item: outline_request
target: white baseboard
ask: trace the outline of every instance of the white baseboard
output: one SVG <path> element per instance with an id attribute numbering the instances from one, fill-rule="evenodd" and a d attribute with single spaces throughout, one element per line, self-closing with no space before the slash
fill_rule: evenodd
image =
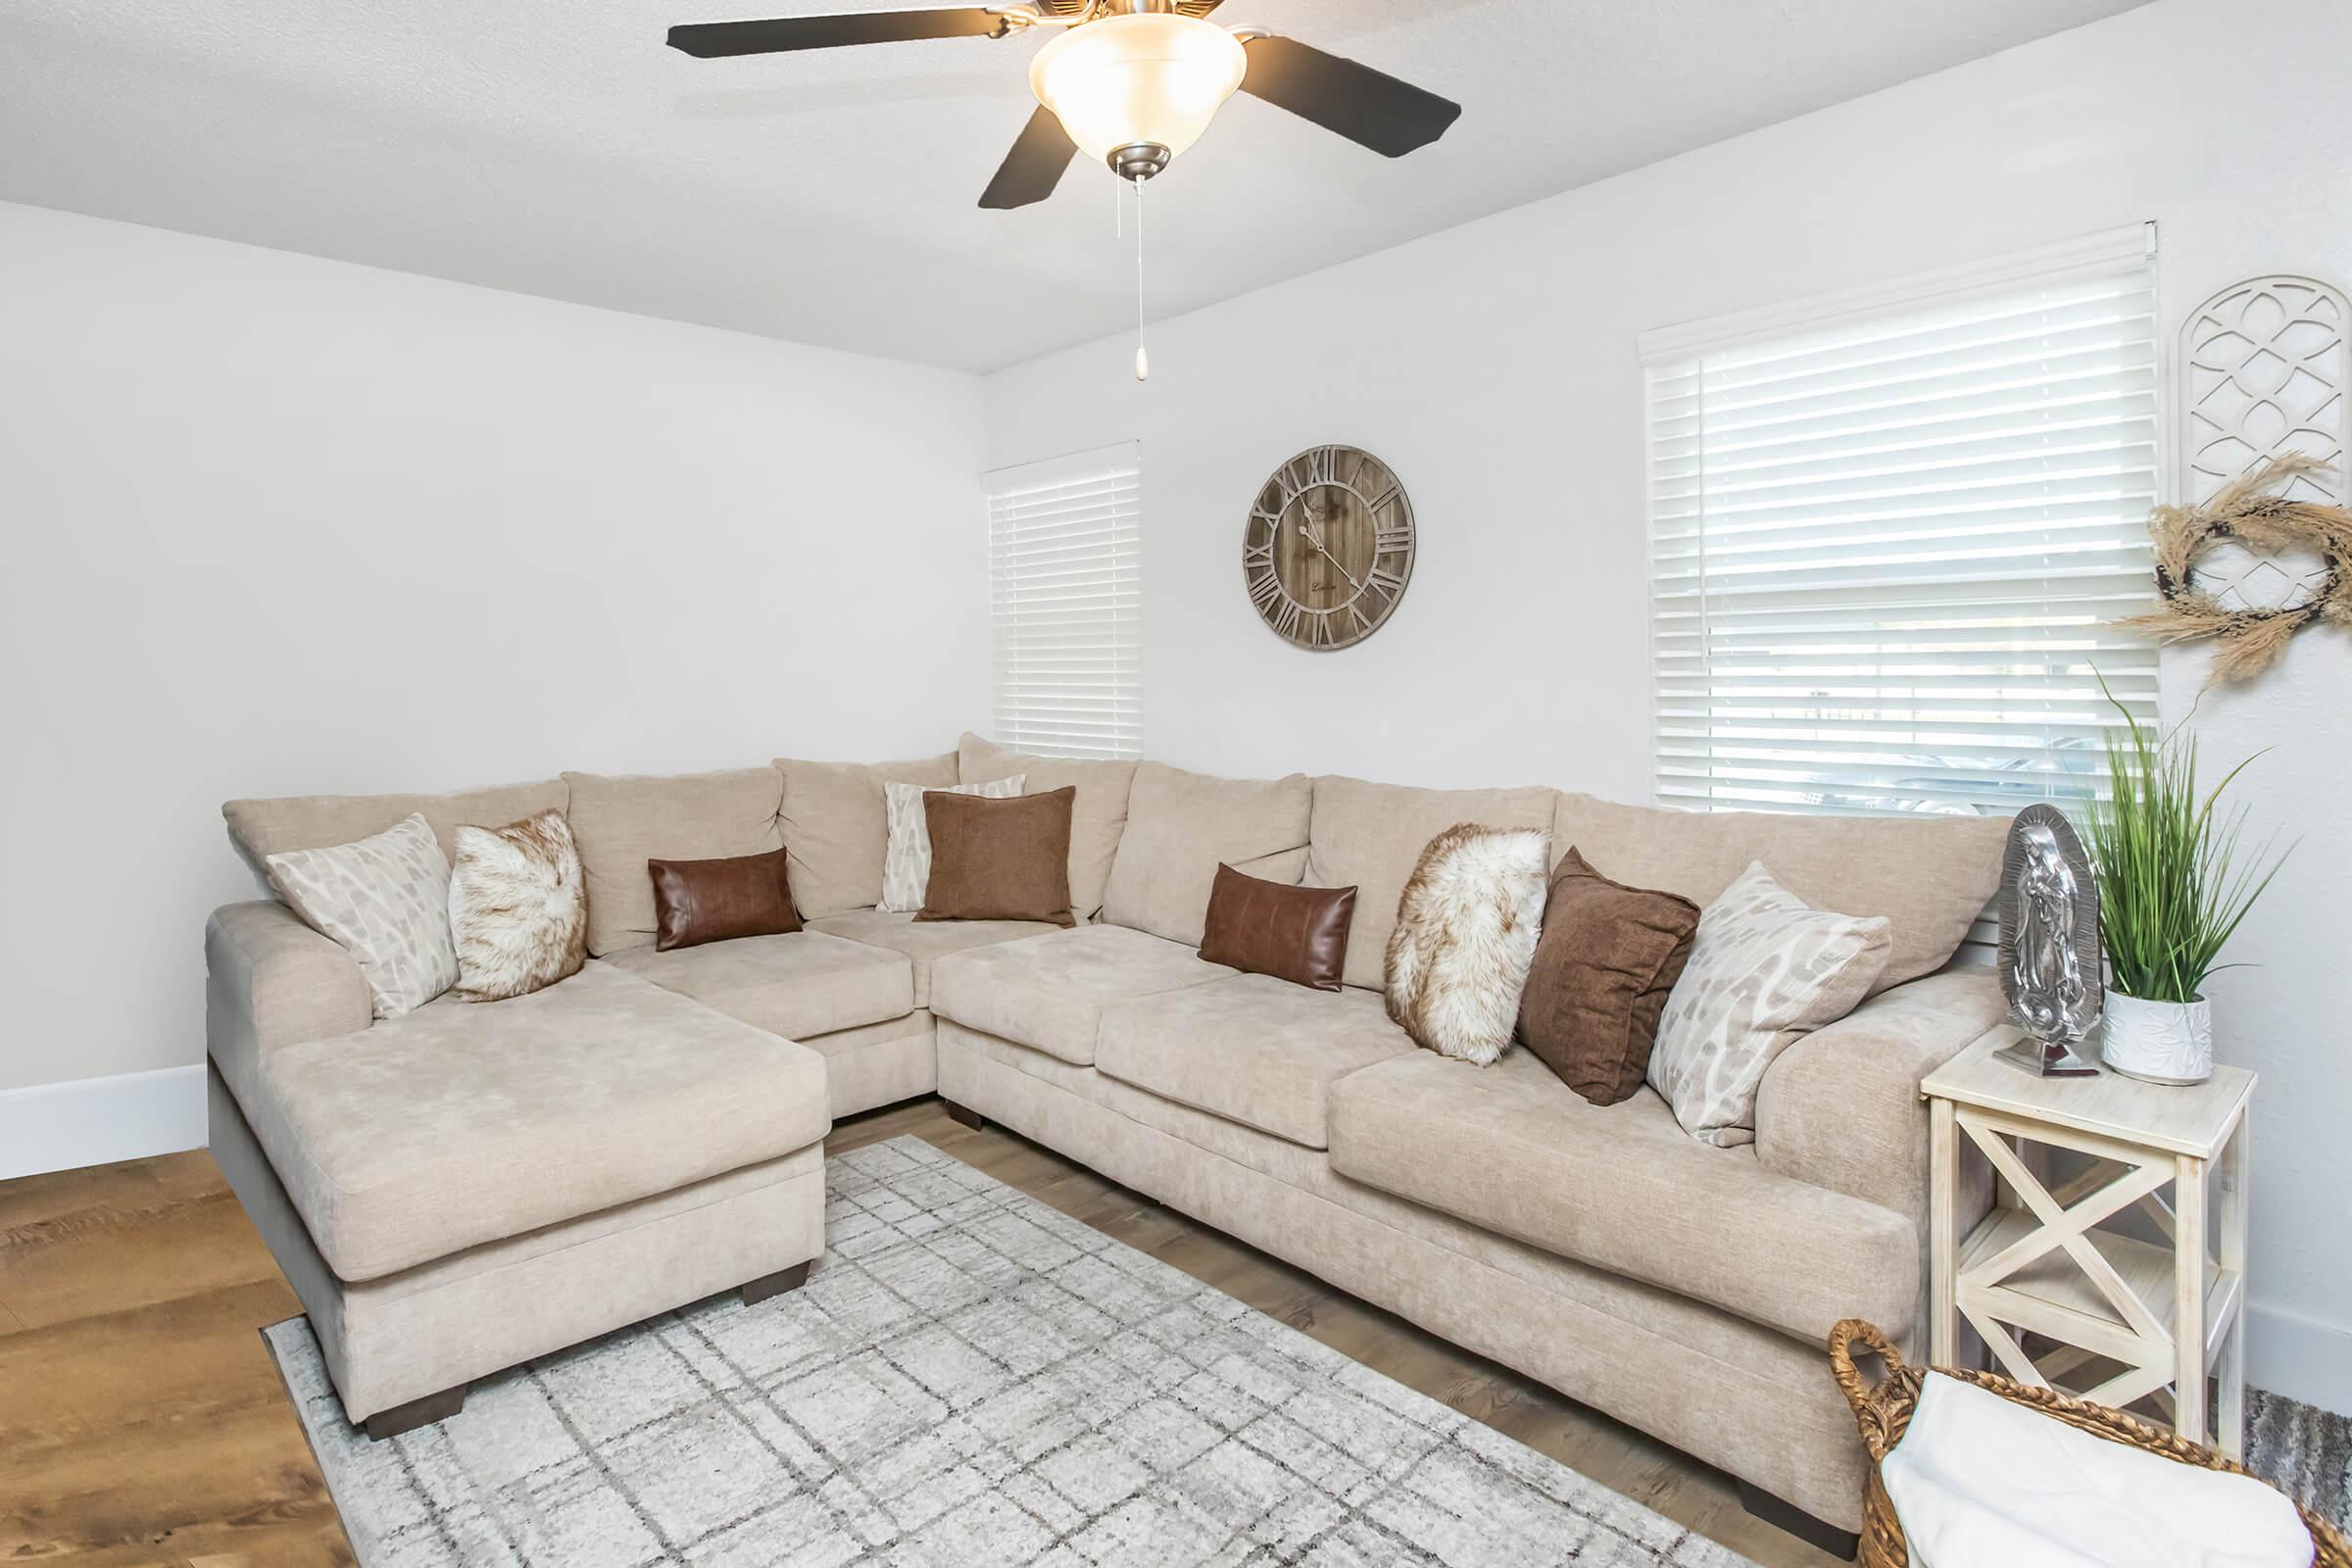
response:
<path id="1" fill-rule="evenodd" d="M 2328 1322 L 2286 1309 L 2249 1303 L 2247 1321 L 2247 1383 L 2336 1413 L 2352 1413 L 2352 1325 Z"/>
<path id="2" fill-rule="evenodd" d="M 0 1091 L 0 1180 L 202 1148 L 207 1144 L 206 1068 L 198 1064 Z"/>

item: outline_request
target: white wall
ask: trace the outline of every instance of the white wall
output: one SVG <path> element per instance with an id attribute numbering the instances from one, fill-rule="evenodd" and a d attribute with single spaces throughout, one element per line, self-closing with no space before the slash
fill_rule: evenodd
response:
<path id="1" fill-rule="evenodd" d="M 2336 0 L 2166 0 L 2145 9 L 1153 326 L 1152 382 L 1128 379 L 1131 339 L 1104 340 L 992 376 L 988 457 L 998 466 L 1141 435 L 1147 462 L 1146 745 L 1166 760 L 1226 772 L 1343 770 L 1428 784 L 1538 780 L 1633 800 L 1647 795 L 1642 392 L 1635 338 L 1644 328 L 1802 297 L 2155 218 L 2167 332 L 2215 287 L 2261 269 L 2311 270 L 2352 282 L 2352 8 Z M 2214 986 L 2225 1056 L 2259 1068 L 2254 1367 L 2261 1384 L 2352 1410 L 2352 1242 L 2339 1151 L 2352 1109 L 2352 965 L 2344 962 L 2352 839 L 2340 782 L 2352 772 L 2352 645 L 2328 631 L 2303 635 L 2283 668 L 2254 689 L 2207 699 L 2198 720 L 2212 763 L 2275 746 L 2245 780 L 2257 827 L 2303 835 L 2301 855 L 2241 939 L 2237 956 L 2261 962 Z M 1414 583 L 1390 626 L 1354 652 L 1307 655 L 1276 641 L 1247 608 L 1237 560 L 1244 514 L 1265 474 L 1298 449 L 1330 440 L 1362 445 L 1391 462 L 1411 490 L 1422 532 Z M 2193 653 L 2167 667 L 2173 713 L 2184 711 L 2202 671 Z"/>
<path id="2" fill-rule="evenodd" d="M 760 763 L 779 754 L 866 758 L 941 752 L 986 711 L 985 603 L 978 385 L 971 377 L 24 207 L 0 205 L 0 570 L 8 662 L 0 679 L 1 1089 L 196 1065 L 203 1057 L 201 925 L 215 905 L 255 894 L 218 816 L 223 798 L 313 791 L 430 790 L 581 769 L 668 771 Z M 122 1081 L 123 1101 L 83 1093 L 17 1098 L 18 1119 L 0 1115 L 0 1176 L 33 1162 L 31 1121 L 90 1120 L 86 1158 L 114 1157 L 170 1084 L 202 1086 L 194 1072 Z"/>
<path id="3" fill-rule="evenodd" d="M 780 751 L 860 757 L 937 750 L 986 710 L 976 469 L 1143 436 L 1150 472 L 1147 730 L 1154 756 L 1223 771 L 1341 770 L 1433 784 L 1541 780 L 1636 800 L 1647 790 L 1638 331 L 2157 218 L 2168 331 L 2215 286 L 2266 267 L 2352 277 L 2352 8 L 2333 0 L 2167 0 L 2119 18 L 1153 327 L 1154 380 L 1132 385 L 1122 339 L 1005 370 L 982 387 L 960 376 L 20 207 L 0 206 L 0 562 L 8 664 L 0 679 L 1 1089 L 49 1084 L 8 1127 L 107 1114 L 133 1144 L 183 1113 L 170 1091 L 201 1057 L 199 925 L 209 906 L 250 892 L 216 815 L 230 795 L 453 786 L 577 767 L 668 770 L 755 761 Z M 2197 719 L 2214 762 L 2274 746 L 2245 781 L 2258 825 L 2302 835 L 2301 854 L 2240 942 L 2261 966 L 2216 983 L 2225 1055 L 2259 1068 L 2254 1370 L 2264 1385 L 2352 1409 L 2352 1254 L 2336 1151 L 2352 1101 L 2352 965 L 2342 961 L 2352 844 L 2340 780 L 2352 775 L 2352 646 L 2314 632 L 2258 687 L 2208 697 Z M 1280 645 L 1246 609 L 1236 556 L 1246 505 L 1278 462 L 1323 440 L 1369 446 L 1404 474 L 1423 524 L 1415 584 L 1395 620 L 1360 650 L 1315 657 Z M 2201 671 L 2194 654 L 2168 666 L 2172 711 L 2185 711 Z M 75 1082 L 137 1072 L 119 1112 Z"/>

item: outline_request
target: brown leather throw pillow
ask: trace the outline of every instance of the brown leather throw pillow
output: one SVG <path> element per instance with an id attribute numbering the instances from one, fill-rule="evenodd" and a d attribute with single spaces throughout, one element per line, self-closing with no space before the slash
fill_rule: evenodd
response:
<path id="1" fill-rule="evenodd" d="M 657 912 L 657 951 L 663 951 L 745 937 L 797 932 L 803 928 L 786 885 L 786 851 L 778 850 L 749 857 L 694 860 L 648 859 Z"/>
<path id="2" fill-rule="evenodd" d="M 1595 1104 L 1609 1105 L 1627 1100 L 1642 1086 L 1664 1005 L 1690 954 L 1701 909 L 1690 901 L 1668 893 L 1628 887 L 1599 874 L 1571 847 L 1553 874 L 1538 946 L 1520 1003 L 1517 1032 L 1530 1051 L 1577 1093 Z"/>
<path id="3" fill-rule="evenodd" d="M 1205 960 L 1325 991 L 1339 991 L 1357 890 L 1288 885 L 1251 877 L 1220 862 L 1212 883 L 1200 956 Z"/>
<path id="4" fill-rule="evenodd" d="M 1045 793 L 998 799 L 929 790 L 922 796 L 932 856 L 924 906 L 913 917 L 918 921 L 962 920 L 1024 920 L 1075 926 L 1069 889 L 1068 860 L 1075 785 Z"/>

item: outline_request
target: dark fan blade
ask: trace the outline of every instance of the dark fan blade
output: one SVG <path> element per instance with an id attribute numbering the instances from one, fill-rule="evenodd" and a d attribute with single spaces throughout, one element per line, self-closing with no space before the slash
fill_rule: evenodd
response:
<path id="1" fill-rule="evenodd" d="M 1042 106 L 1036 110 L 981 198 L 982 209 L 1014 209 L 1049 199 L 1077 151 L 1055 114 Z"/>
<path id="2" fill-rule="evenodd" d="M 1247 40 L 1249 66 L 1241 89 L 1388 157 L 1399 157 L 1440 138 L 1461 113 L 1461 106 L 1374 69 L 1284 37 L 1262 35 Z"/>
<path id="3" fill-rule="evenodd" d="M 1075 23 L 1087 17 L 1098 0 L 1026 0 L 1029 7 L 1046 17 Z M 1172 0 L 1176 13 L 1196 18 L 1204 18 L 1217 9 L 1222 0 Z"/>
<path id="4" fill-rule="evenodd" d="M 667 44 L 697 58 L 714 58 L 959 36 L 997 36 L 1009 29 L 1003 18 L 981 7 L 832 15 L 757 21 L 673 25 L 667 32 Z"/>

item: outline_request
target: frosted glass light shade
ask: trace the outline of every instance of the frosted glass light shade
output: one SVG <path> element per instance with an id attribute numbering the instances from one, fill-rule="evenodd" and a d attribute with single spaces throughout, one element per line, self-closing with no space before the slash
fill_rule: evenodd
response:
<path id="1" fill-rule="evenodd" d="M 1230 32 L 1208 22 L 1173 13 L 1116 15 L 1068 28 L 1044 46 L 1033 59 L 1029 81 L 1039 102 L 1054 113 L 1073 141 L 1088 157 L 1104 162 L 1113 149 L 1137 143 L 1154 143 L 1179 156 L 1199 139 L 1223 102 L 1239 87 L 1247 69 L 1246 49 Z"/>

